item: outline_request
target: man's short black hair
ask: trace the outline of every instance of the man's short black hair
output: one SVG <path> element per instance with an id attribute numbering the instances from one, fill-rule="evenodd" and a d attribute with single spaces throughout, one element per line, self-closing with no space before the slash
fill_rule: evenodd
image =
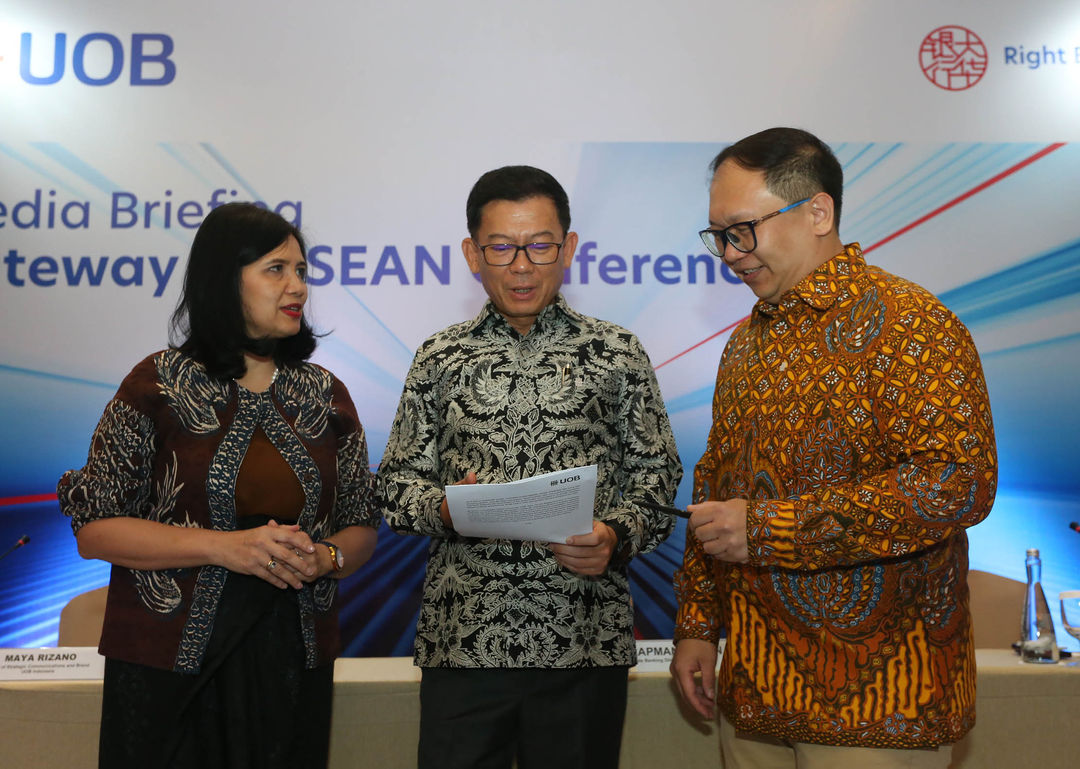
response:
<path id="1" fill-rule="evenodd" d="M 309 358 L 316 346 L 315 335 L 303 316 L 300 330 L 296 335 L 281 339 L 253 339 L 248 336 L 241 296 L 241 270 L 282 245 L 290 235 L 297 240 L 302 255 L 306 258 L 305 243 L 299 230 L 280 215 L 254 203 L 235 202 L 216 207 L 205 218 L 195 235 L 187 264 L 181 296 L 172 317 L 173 338 L 183 338 L 177 348 L 205 366 L 210 375 L 219 378 L 242 377 L 246 370 L 243 354 L 245 350 L 260 355 L 272 355 L 278 366 L 295 365 Z"/>
<path id="2" fill-rule="evenodd" d="M 714 174 L 722 163 L 730 159 L 745 169 L 764 171 L 767 190 L 791 204 L 820 192 L 828 193 L 834 202 L 834 226 L 838 228 L 841 214 L 843 183 L 843 171 L 831 149 L 813 134 L 797 128 L 775 127 L 749 136 L 725 148 L 714 159 L 710 167 Z"/>
<path id="3" fill-rule="evenodd" d="M 555 178 L 545 171 L 531 166 L 518 165 L 499 168 L 483 174 L 474 185 L 467 200 L 466 211 L 468 231 L 475 238 L 479 229 L 484 206 L 491 202 L 501 200 L 518 202 L 535 197 L 545 197 L 553 201 L 564 235 L 570 231 L 571 218 L 567 193 Z"/>

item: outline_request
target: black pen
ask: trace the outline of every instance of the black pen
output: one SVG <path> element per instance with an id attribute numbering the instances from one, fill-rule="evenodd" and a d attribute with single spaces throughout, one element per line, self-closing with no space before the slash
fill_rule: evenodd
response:
<path id="1" fill-rule="evenodd" d="M 635 500 L 636 503 L 655 511 L 674 515 L 686 519 L 690 517 L 691 513 L 685 510 L 648 501 L 642 500 Z"/>

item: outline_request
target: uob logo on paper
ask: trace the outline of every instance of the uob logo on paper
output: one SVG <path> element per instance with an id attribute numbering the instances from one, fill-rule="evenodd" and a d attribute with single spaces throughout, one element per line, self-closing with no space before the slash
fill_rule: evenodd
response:
<path id="1" fill-rule="evenodd" d="M 23 32 L 20 41 L 20 76 L 24 82 L 34 85 L 52 85 L 60 82 L 65 76 L 69 62 L 71 72 L 78 81 L 88 86 L 105 86 L 120 80 L 127 64 L 130 86 L 164 86 L 172 82 L 176 75 L 176 65 L 172 58 L 174 43 L 171 36 L 159 33 L 133 33 L 128 42 L 108 32 L 90 32 L 73 40 L 68 57 L 68 34 L 61 32 L 44 36 Z"/>

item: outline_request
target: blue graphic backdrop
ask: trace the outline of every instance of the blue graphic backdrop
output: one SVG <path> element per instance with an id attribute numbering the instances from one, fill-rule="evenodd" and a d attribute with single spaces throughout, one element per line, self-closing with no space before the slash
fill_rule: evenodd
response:
<path id="1" fill-rule="evenodd" d="M 1023 580 L 1023 549 L 1034 545 L 1042 550 L 1046 593 L 1052 602 L 1058 590 L 1080 587 L 1080 537 L 1067 531 L 1067 522 L 1080 519 L 1080 481 L 1072 465 L 1080 447 L 1076 383 L 1080 366 L 1080 189 L 1061 180 L 1080 178 L 1080 147 L 1045 143 L 840 143 L 833 144 L 847 174 L 841 236 L 861 242 L 870 261 L 921 283 L 939 295 L 971 329 L 982 354 L 994 411 L 1001 470 L 998 500 L 989 519 L 970 531 L 972 567 Z M 689 502 L 691 472 L 705 445 L 715 369 L 730 328 L 750 311 L 753 296 L 715 270 L 710 277 L 692 262 L 703 250 L 695 232 L 705 224 L 709 161 L 721 144 L 667 143 L 595 143 L 577 147 L 576 178 L 570 189 L 576 229 L 595 260 L 577 260 L 564 290 L 573 305 L 589 314 L 610 319 L 639 334 L 657 369 L 687 475 L 676 501 Z M 82 463 L 94 424 L 121 378 L 137 359 L 58 371 L 56 365 L 28 365 L 26 361 L 64 361 L 66 341 L 61 333 L 52 351 L 27 349 L 11 334 L 0 345 L 0 420 L 9 439 L 0 444 L 0 550 L 27 533 L 33 542 L 0 561 L 0 646 L 55 645 L 59 610 L 71 596 L 106 583 L 108 566 L 79 559 L 69 527 L 50 495 L 61 472 Z M 415 306 L 385 299 L 388 289 L 332 283 L 312 290 L 316 318 L 334 333 L 323 342 L 316 359 L 347 381 L 368 431 L 373 463 L 378 462 L 411 354 L 419 339 L 443 325 L 475 314 L 483 294 L 465 273 L 455 246 L 452 284 L 430 286 L 433 309 L 418 319 Z M 409 655 L 427 540 L 396 536 L 384 528 L 373 561 L 344 585 L 343 627 L 349 655 Z M 103 202 L 120 186 L 71 149 L 51 144 L 25 148 L 0 144 L 0 153 L 40 186 Z M 681 520 L 672 538 L 631 567 L 638 633 L 643 637 L 670 637 L 673 611 L 671 574 L 681 558 L 684 530 Z M 181 160 L 203 201 L 221 186 L 241 187 L 256 198 L 256 173 L 221 149 L 164 147 L 164 157 Z M 631 269 L 602 277 L 599 261 L 612 254 L 645 265 L 637 281 Z M 191 231 L 163 228 L 158 220 L 150 231 L 183 256 Z M 162 339 L 175 293 L 166 294 L 151 314 Z M 651 268 L 666 253 L 681 265 L 665 284 Z M 308 233 L 330 230 L 310 207 L 303 212 Z M 439 235 L 444 243 L 457 243 L 464 225 Z M 118 309 L 104 297 L 98 307 L 103 321 Z M 26 290 L 4 285 L 4 296 L 22 300 Z M 111 345 L 107 329 L 98 340 L 103 352 Z"/>

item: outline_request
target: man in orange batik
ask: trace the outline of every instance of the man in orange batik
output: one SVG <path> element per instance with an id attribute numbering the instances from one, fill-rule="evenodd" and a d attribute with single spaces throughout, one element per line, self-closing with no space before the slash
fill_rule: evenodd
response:
<path id="1" fill-rule="evenodd" d="M 997 469 L 990 408 L 978 354 L 966 328 L 938 299 L 917 285 L 866 264 L 858 244 L 843 245 L 838 232 L 843 184 L 841 167 L 827 146 L 805 131 L 777 127 L 748 137 L 722 151 L 714 161 L 706 244 L 760 299 L 731 336 L 719 365 L 708 446 L 695 471 L 695 491 L 683 565 L 674 578 L 679 605 L 673 671 L 684 699 L 707 718 L 719 703 L 721 744 L 726 767 L 947 767 L 954 743 L 974 724 L 975 669 L 968 601 L 966 528 L 985 518 L 994 499 Z M 716 676 L 717 642 L 726 628 L 728 642 Z"/>

